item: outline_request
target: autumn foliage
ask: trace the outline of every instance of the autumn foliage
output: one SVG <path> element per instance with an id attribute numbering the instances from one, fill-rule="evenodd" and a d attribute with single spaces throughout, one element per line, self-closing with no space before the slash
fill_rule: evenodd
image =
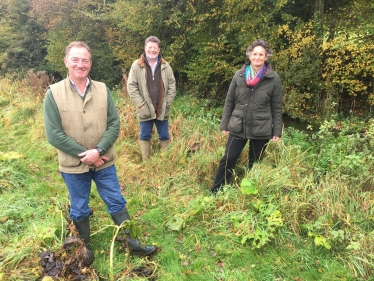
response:
<path id="1" fill-rule="evenodd" d="M 164 0 L 135 1 L 131 0 L 4 0 L 0 5 L 0 74 L 21 77 L 31 69 L 45 71 L 59 80 L 67 74 L 62 61 L 65 46 L 72 40 L 86 41 L 93 50 L 92 78 L 106 82 L 111 87 L 118 85 L 132 63 L 143 52 L 144 40 L 148 35 L 157 35 L 162 41 L 161 52 L 173 67 L 180 92 L 200 98 L 208 98 L 213 106 L 221 106 L 233 74 L 245 61 L 245 49 L 254 39 L 263 38 L 272 46 L 274 55 L 271 59 L 274 69 L 281 75 L 284 92 L 284 112 L 293 117 L 304 119 L 331 116 L 337 114 L 353 114 L 361 116 L 370 114 L 374 99 L 373 81 L 374 29 L 372 18 L 374 7 L 371 0 L 317 0 L 306 3 L 302 0 L 250 0 L 246 1 L 230 0 L 188 0 L 184 1 Z"/>

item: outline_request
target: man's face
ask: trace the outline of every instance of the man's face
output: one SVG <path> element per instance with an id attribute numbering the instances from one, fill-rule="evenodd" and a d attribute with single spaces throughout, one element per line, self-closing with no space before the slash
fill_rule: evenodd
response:
<path id="1" fill-rule="evenodd" d="M 72 47 L 67 58 L 64 58 L 64 62 L 68 70 L 69 76 L 72 81 L 77 81 L 82 79 L 86 79 L 88 75 L 91 68 L 92 64 L 90 57 L 90 55 L 87 49 L 83 47 Z"/>
<path id="2" fill-rule="evenodd" d="M 145 47 L 145 52 L 147 57 L 151 59 L 156 59 L 158 56 L 160 52 L 160 49 L 157 43 L 155 42 L 148 42 Z"/>

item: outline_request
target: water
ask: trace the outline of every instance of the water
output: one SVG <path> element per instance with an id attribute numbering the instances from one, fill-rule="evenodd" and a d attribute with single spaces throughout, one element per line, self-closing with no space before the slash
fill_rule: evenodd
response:
<path id="1" fill-rule="evenodd" d="M 292 127 L 296 129 L 305 133 L 311 134 L 317 131 L 319 127 L 317 124 L 309 123 L 311 122 L 301 121 L 297 119 L 294 119 L 286 115 L 284 115 L 282 116 L 284 127 L 285 128 Z M 310 126 L 312 127 L 312 130 L 307 128 Z"/>

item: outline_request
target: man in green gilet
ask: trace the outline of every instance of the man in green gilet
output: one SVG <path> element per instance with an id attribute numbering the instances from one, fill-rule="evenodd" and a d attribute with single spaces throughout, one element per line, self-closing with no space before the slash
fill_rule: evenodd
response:
<path id="1" fill-rule="evenodd" d="M 105 204 L 115 224 L 120 225 L 125 221 L 131 220 L 126 207 L 126 201 L 122 196 L 115 166 L 115 152 L 113 145 L 119 135 L 120 125 L 120 119 L 109 90 L 104 83 L 91 80 L 88 75 L 92 65 L 91 51 L 87 43 L 74 41 L 67 46 L 64 62 L 68 70 L 68 78 L 50 86 L 46 94 L 44 106 L 44 120 L 47 138 L 50 144 L 57 148 L 59 167 L 62 177 L 66 184 L 70 197 L 70 216 L 74 223 L 80 236 L 84 241 L 87 249 L 91 252 L 90 237 L 90 226 L 89 219 L 91 212 L 89 201 L 92 181 L 96 183 L 97 190 Z M 153 246 L 141 247 L 138 240 L 128 237 L 124 238 L 133 254 L 144 255 L 152 254 L 157 248 Z"/>

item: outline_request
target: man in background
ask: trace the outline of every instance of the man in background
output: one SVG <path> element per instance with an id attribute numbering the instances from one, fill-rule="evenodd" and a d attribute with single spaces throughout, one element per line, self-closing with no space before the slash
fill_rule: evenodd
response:
<path id="1" fill-rule="evenodd" d="M 156 36 L 151 36 L 145 39 L 145 53 L 140 56 L 140 58 L 133 62 L 129 74 L 127 88 L 129 95 L 136 106 L 138 119 L 140 123 L 140 145 L 142 160 L 145 161 L 149 159 L 151 146 L 150 141 L 152 137 L 153 124 L 156 126 L 161 149 L 166 149 L 170 142 L 168 119 L 170 112 L 170 107 L 176 94 L 176 85 L 173 72 L 168 62 L 164 60 L 160 54 L 160 41 Z"/>

